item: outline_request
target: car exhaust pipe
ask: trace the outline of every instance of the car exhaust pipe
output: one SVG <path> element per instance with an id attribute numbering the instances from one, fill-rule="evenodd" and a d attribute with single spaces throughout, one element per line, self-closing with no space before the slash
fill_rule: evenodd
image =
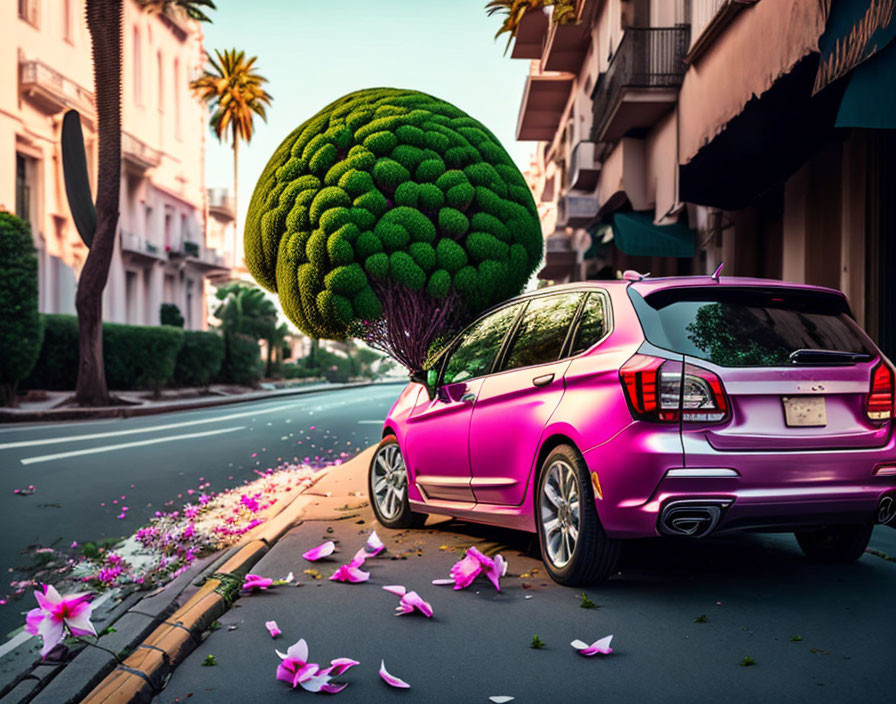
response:
<path id="1" fill-rule="evenodd" d="M 896 519 L 896 499 L 891 495 L 886 495 L 880 499 L 875 515 L 875 523 L 880 524 L 889 524 L 894 526 L 894 519 Z"/>
<path id="2" fill-rule="evenodd" d="M 714 501 L 698 500 L 678 500 L 666 504 L 662 510 L 658 522 L 659 532 L 665 535 L 701 538 L 711 533 L 717 525 L 725 509 L 731 504 L 731 500 L 718 500 Z"/>

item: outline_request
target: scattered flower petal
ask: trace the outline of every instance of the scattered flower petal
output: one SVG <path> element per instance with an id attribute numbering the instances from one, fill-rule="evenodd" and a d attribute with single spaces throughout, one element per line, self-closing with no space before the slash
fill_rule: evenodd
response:
<path id="1" fill-rule="evenodd" d="M 272 638 L 276 638 L 277 636 L 282 634 L 282 632 L 279 628 L 275 620 L 265 621 L 265 626 L 269 632 Z"/>
<path id="2" fill-rule="evenodd" d="M 398 596 L 401 597 L 405 595 L 407 591 L 405 587 L 401 585 L 389 585 L 387 586 L 383 586 L 382 589 Z"/>
<path id="3" fill-rule="evenodd" d="M 370 535 L 366 543 L 365 550 L 370 557 L 373 557 L 385 550 L 385 546 L 374 530 Z"/>
<path id="4" fill-rule="evenodd" d="M 592 643 L 590 646 L 582 641 L 577 639 L 571 642 L 571 646 L 575 648 L 580 654 L 589 657 L 597 654 L 608 655 L 614 652 L 610 646 L 613 635 L 609 635 Z"/>
<path id="5" fill-rule="evenodd" d="M 329 579 L 332 581 L 336 581 L 354 583 L 359 583 L 368 581 L 371 574 L 349 564 L 340 566 Z"/>
<path id="6" fill-rule="evenodd" d="M 455 580 L 450 578 L 444 578 L 440 579 L 436 579 L 432 580 L 432 584 L 440 586 L 445 585 L 451 585 L 455 584 Z"/>
<path id="7" fill-rule="evenodd" d="M 393 687 L 400 688 L 410 688 L 409 684 L 403 680 L 390 674 L 386 669 L 383 660 L 381 660 L 381 666 L 378 672 L 379 676 L 388 684 Z"/>
<path id="8" fill-rule="evenodd" d="M 261 577 L 261 576 L 253 574 L 247 574 L 241 589 L 245 591 L 264 590 L 273 585 L 273 579 Z"/>
<path id="9" fill-rule="evenodd" d="M 326 541 L 320 545 L 306 552 L 302 555 L 305 559 L 313 562 L 319 560 L 332 554 L 335 550 L 335 543 L 332 541 Z"/>
<path id="10" fill-rule="evenodd" d="M 433 610 L 431 605 L 420 597 L 415 591 L 410 591 L 401 598 L 399 606 L 395 608 L 399 615 L 411 613 L 416 609 L 428 618 L 432 618 Z"/>
<path id="11" fill-rule="evenodd" d="M 514 700 L 515 698 L 511 696 L 500 695 L 498 696 L 490 696 L 489 700 L 495 704 L 506 704 L 506 703 Z"/>

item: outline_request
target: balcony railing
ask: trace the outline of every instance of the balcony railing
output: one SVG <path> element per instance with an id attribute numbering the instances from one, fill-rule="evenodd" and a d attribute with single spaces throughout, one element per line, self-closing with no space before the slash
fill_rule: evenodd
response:
<path id="1" fill-rule="evenodd" d="M 200 247 L 198 243 L 188 240 L 184 240 L 182 244 L 184 254 L 190 257 L 199 258 L 200 254 Z"/>
<path id="2" fill-rule="evenodd" d="M 22 93 L 44 111 L 54 114 L 70 108 L 75 109 L 91 119 L 95 112 L 95 99 L 92 93 L 39 60 L 20 61 L 20 82 Z"/>
<path id="3" fill-rule="evenodd" d="M 207 191 L 208 204 L 209 210 L 218 215 L 234 219 L 234 201 L 228 188 L 209 188 Z"/>
<path id="4" fill-rule="evenodd" d="M 674 88 L 680 86 L 687 67 L 683 59 L 688 50 L 689 28 L 684 26 L 668 28 L 627 28 L 607 71 L 597 82 L 593 96 L 594 121 L 592 140 L 601 142 L 605 130 L 626 89 Z"/>
<path id="5" fill-rule="evenodd" d="M 122 251 L 125 252 L 145 257 L 160 258 L 159 247 L 156 245 L 147 241 L 142 237 L 136 233 L 122 230 L 120 233 Z"/>

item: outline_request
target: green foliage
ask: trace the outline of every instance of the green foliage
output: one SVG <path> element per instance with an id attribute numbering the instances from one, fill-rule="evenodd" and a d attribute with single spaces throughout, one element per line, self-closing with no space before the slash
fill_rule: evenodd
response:
<path id="1" fill-rule="evenodd" d="M 741 666 L 747 667 L 756 665 L 756 661 L 750 656 L 745 656 L 740 663 Z"/>
<path id="2" fill-rule="evenodd" d="M 539 636 L 536 634 L 534 634 L 530 644 L 530 648 L 536 649 L 540 649 L 545 647 L 546 645 Z"/>
<path id="3" fill-rule="evenodd" d="M 38 264 L 28 223 L 5 211 L 0 211 L 0 350 L 0 404 L 14 404 L 17 385 L 32 371 L 38 359 L 44 334 L 43 322 L 38 312 Z"/>
<path id="4" fill-rule="evenodd" d="M 435 307 L 454 290 L 458 316 L 466 318 L 520 291 L 541 260 L 543 245 L 537 211 L 522 175 L 488 129 L 449 103 L 416 91 L 382 88 L 358 91 L 340 98 L 293 131 L 275 152 L 257 183 L 248 212 L 245 232 L 247 265 L 258 282 L 280 295 L 283 310 L 301 330 L 317 338 L 345 338 L 353 323 L 384 314 L 378 296 L 396 286 L 418 291 Z"/>
<path id="5" fill-rule="evenodd" d="M 160 309 L 160 323 L 163 325 L 169 325 L 175 327 L 184 328 L 185 321 L 177 305 L 169 303 L 162 303 Z"/>
<path id="6" fill-rule="evenodd" d="M 706 623 L 708 622 L 708 618 L 706 614 L 701 614 L 692 621 L 695 623 Z"/>
<path id="7" fill-rule="evenodd" d="M 219 380 L 223 382 L 254 387 L 261 378 L 262 370 L 262 363 L 258 341 L 250 336 L 239 333 L 233 333 L 226 338 L 225 355 L 220 371 Z"/>
<path id="8" fill-rule="evenodd" d="M 103 347 L 106 376 L 109 389 L 150 389 L 157 393 L 172 380 L 178 355 L 184 343 L 184 330 L 168 326 L 138 326 L 103 323 Z"/>
<path id="9" fill-rule="evenodd" d="M 170 326 L 138 326 L 103 323 L 103 350 L 106 375 L 109 388 L 117 390 L 152 390 L 157 392 L 175 379 L 181 351 L 188 336 L 210 334 L 189 332 Z M 75 386 L 78 364 L 78 325 L 76 316 L 64 315 L 42 315 L 45 328 L 44 343 L 34 368 L 23 384 L 24 388 L 52 390 L 72 390 Z M 194 374 L 202 374 L 194 366 L 204 362 L 213 372 L 216 362 L 212 353 L 206 349 L 201 359 L 193 356 Z"/>
<path id="10" fill-rule="evenodd" d="M 178 354 L 174 374 L 174 381 L 177 386 L 186 387 L 196 386 L 207 387 L 218 374 L 222 365 L 225 354 L 225 344 L 224 339 L 221 335 L 214 332 L 198 331 L 184 331 L 184 342 Z"/>
<path id="11" fill-rule="evenodd" d="M 590 599 L 586 593 L 583 593 L 581 596 L 580 608 L 587 609 L 597 609 L 598 605 Z"/>

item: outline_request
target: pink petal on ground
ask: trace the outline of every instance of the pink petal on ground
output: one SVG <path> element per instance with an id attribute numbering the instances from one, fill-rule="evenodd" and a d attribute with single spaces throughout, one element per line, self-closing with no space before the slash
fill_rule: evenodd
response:
<path id="1" fill-rule="evenodd" d="M 489 700 L 495 704 L 506 704 L 506 703 L 514 700 L 515 698 L 511 696 L 501 695 L 496 696 L 490 696 Z"/>
<path id="2" fill-rule="evenodd" d="M 410 688 L 409 684 L 403 680 L 390 674 L 386 669 L 383 660 L 381 660 L 381 666 L 378 672 L 379 676 L 388 684 L 393 687 L 400 688 Z"/>
<path id="3" fill-rule="evenodd" d="M 308 656 L 308 647 L 306 641 L 303 639 L 299 639 L 296 643 L 291 646 L 287 651 L 286 657 L 295 660 L 299 660 L 303 662 L 307 662 Z"/>
<path id="4" fill-rule="evenodd" d="M 384 550 L 385 550 L 385 546 L 377 535 L 376 531 L 373 531 L 369 537 L 365 546 L 366 551 L 370 557 L 374 557 Z"/>
<path id="5" fill-rule="evenodd" d="M 420 597 L 415 591 L 411 591 L 402 597 L 401 602 L 402 607 L 410 607 L 411 612 L 415 609 L 419 610 L 422 614 L 428 618 L 431 618 L 433 614 L 433 610 L 431 605 Z M 406 613 L 410 613 L 403 608 L 402 610 Z"/>
<path id="6" fill-rule="evenodd" d="M 432 584 L 440 586 L 445 585 L 451 585 L 455 584 L 455 580 L 450 578 L 441 578 L 439 579 L 432 580 Z"/>
<path id="7" fill-rule="evenodd" d="M 500 591 L 500 577 L 506 574 L 507 564 L 501 555 L 497 555 L 495 558 L 491 567 L 486 567 L 484 571 L 489 580 L 493 583 L 497 591 Z"/>
<path id="8" fill-rule="evenodd" d="M 359 664 L 359 662 L 350 658 L 338 658 L 331 661 L 331 666 L 332 674 L 334 677 L 342 674 L 350 668 Z"/>
<path id="9" fill-rule="evenodd" d="M 407 592 L 406 588 L 401 585 L 390 585 L 386 586 L 383 586 L 382 589 L 398 596 L 403 597 Z M 453 580 L 449 580 L 449 582 L 453 582 Z"/>
<path id="10" fill-rule="evenodd" d="M 33 635 L 37 635 L 39 631 L 39 626 L 46 616 L 45 612 L 39 608 L 33 608 L 26 615 L 26 620 L 25 631 Z"/>
<path id="11" fill-rule="evenodd" d="M 272 638 L 276 638 L 277 636 L 282 634 L 282 632 L 279 628 L 275 620 L 265 621 L 265 626 L 269 632 Z"/>
<path id="12" fill-rule="evenodd" d="M 320 545 L 306 552 L 302 556 L 307 560 L 312 561 L 316 561 L 332 554 L 335 550 L 335 543 L 332 541 L 326 541 Z"/>
<path id="13" fill-rule="evenodd" d="M 355 554 L 350 562 L 348 563 L 350 567 L 358 567 L 362 566 L 365 562 L 368 556 L 363 547 L 362 546 Z"/>
<path id="14" fill-rule="evenodd" d="M 578 639 L 572 641 L 571 645 L 583 656 L 592 656 L 597 654 L 608 655 L 614 652 L 610 646 L 613 635 L 609 635 L 589 645 Z"/>
<path id="15" fill-rule="evenodd" d="M 482 570 L 482 564 L 473 556 L 467 555 L 455 564 L 450 570 L 450 574 L 453 579 L 455 584 L 454 589 L 457 590 L 465 588 L 471 584 Z"/>
<path id="16" fill-rule="evenodd" d="M 474 547 L 469 547 L 466 552 L 466 556 L 470 556 L 479 561 L 483 568 L 488 568 L 494 566 L 494 560 L 484 554 Z"/>
<path id="17" fill-rule="evenodd" d="M 353 567 L 350 565 L 341 565 L 329 579 L 335 581 L 354 583 L 359 583 L 368 581 L 370 577 L 370 573 L 361 570 L 357 567 Z"/>
<path id="18" fill-rule="evenodd" d="M 251 574 L 247 574 L 241 588 L 245 591 L 249 591 L 257 589 L 264 590 L 273 585 L 273 579 L 269 578 L 265 578 L 258 575 Z"/>
<path id="19" fill-rule="evenodd" d="M 41 650 L 41 657 L 43 658 L 63 640 L 63 621 L 50 618 L 44 618 L 41 622 L 38 628 L 38 635 L 40 635 L 43 641 L 43 646 Z"/>
<path id="20" fill-rule="evenodd" d="M 323 684 L 322 684 L 319 691 L 332 694 L 335 694 L 340 692 L 348 686 L 347 683 L 337 684 L 332 684 L 328 682 Z"/>

